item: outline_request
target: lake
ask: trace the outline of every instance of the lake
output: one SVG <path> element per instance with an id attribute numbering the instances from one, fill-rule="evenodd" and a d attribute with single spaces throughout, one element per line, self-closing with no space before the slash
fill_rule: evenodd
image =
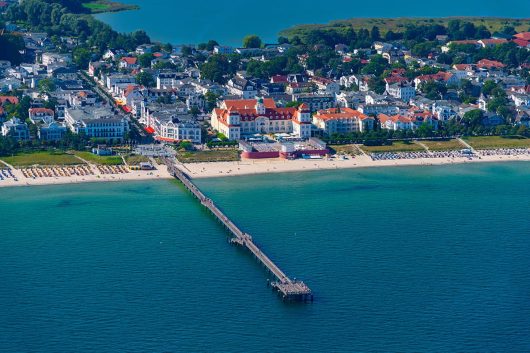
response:
<path id="1" fill-rule="evenodd" d="M 130 32 L 142 28 L 155 40 L 177 44 L 195 44 L 213 39 L 225 45 L 241 46 L 242 38 L 248 34 L 258 34 L 267 42 L 275 42 L 280 31 L 298 24 L 325 23 L 334 20 L 358 17 L 423 17 L 472 16 L 530 17 L 530 2 L 526 0 L 510 0 L 506 1 L 490 0 L 448 0 L 437 3 L 427 2 L 423 0 L 410 0 L 405 3 L 387 0 L 369 2 L 358 0 L 343 0 L 311 1 L 293 0 L 289 1 L 271 0 L 264 2 L 252 2 L 241 0 L 222 2 L 212 0 L 192 1 L 152 0 L 119 0 L 126 3 L 137 4 L 142 9 L 135 11 L 101 14 L 96 16 L 121 32 Z"/>

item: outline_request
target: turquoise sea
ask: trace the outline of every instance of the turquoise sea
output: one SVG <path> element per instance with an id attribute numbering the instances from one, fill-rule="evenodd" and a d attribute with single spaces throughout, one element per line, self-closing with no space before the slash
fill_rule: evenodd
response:
<path id="1" fill-rule="evenodd" d="M 240 0 L 223 1 L 213 0 L 191 1 L 157 0 L 119 0 L 122 2 L 140 5 L 141 9 L 137 11 L 103 14 L 96 17 L 110 24 L 119 31 L 126 32 L 143 29 L 156 40 L 178 44 L 194 44 L 214 39 L 225 45 L 241 45 L 242 39 L 246 34 L 259 34 L 266 42 L 275 42 L 280 31 L 298 24 L 325 23 L 334 20 L 362 17 L 435 17 L 458 16 L 489 16 L 521 18 L 530 16 L 530 2 L 526 0 L 447 0 L 440 2 L 431 2 L 423 0 L 410 0 L 406 2 L 387 0 L 372 1 L 352 0 L 305 1 L 301 0 L 270 0 L 265 2 Z"/>
<path id="2" fill-rule="evenodd" d="M 267 274 L 247 253 L 226 243 L 226 232 L 174 181 L 93 184 L 0 189 L 0 352 L 462 352 L 530 352 L 530 231 L 528 217 L 530 164 L 516 163 L 434 167 L 387 168 L 269 175 L 201 180 L 197 183 L 291 275 L 305 280 L 317 294 L 314 304 L 284 305 L 266 285 Z"/>

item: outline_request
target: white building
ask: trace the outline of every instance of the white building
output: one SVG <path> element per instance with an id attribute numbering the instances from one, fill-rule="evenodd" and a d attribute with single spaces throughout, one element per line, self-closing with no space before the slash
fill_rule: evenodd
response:
<path id="1" fill-rule="evenodd" d="M 300 138 L 307 138 L 311 137 L 311 113 L 309 107 L 303 104 L 298 108 L 277 108 L 273 99 L 263 99 L 238 100 L 224 101 L 219 109 L 215 109 L 212 113 L 211 124 L 213 128 L 226 136 L 229 140 L 238 140 L 245 136 L 250 136 L 256 134 L 283 133 L 290 133 Z"/>
<path id="2" fill-rule="evenodd" d="M 388 84 L 386 86 L 386 91 L 389 95 L 393 97 L 401 100 L 407 102 L 416 96 L 416 90 L 414 86 L 410 84 L 403 82 Z"/>
<path id="3" fill-rule="evenodd" d="M 102 108 L 67 108 L 65 111 L 65 121 L 68 128 L 75 134 L 83 134 L 88 137 L 91 138 L 123 140 L 126 134 L 129 130 L 129 124 L 127 119 L 123 116 L 115 115 L 109 110 Z"/>
<path id="4" fill-rule="evenodd" d="M 346 134 L 354 132 L 364 132 L 373 129 L 375 119 L 350 108 L 333 108 L 319 111 L 313 117 L 313 124 L 319 129 L 327 135 L 338 134 Z"/>
<path id="5" fill-rule="evenodd" d="M 24 141 L 29 140 L 29 131 L 28 127 L 26 123 L 17 118 L 13 118 L 3 124 L 1 130 L 2 136 L 6 137 L 8 136 L 18 141 Z"/>

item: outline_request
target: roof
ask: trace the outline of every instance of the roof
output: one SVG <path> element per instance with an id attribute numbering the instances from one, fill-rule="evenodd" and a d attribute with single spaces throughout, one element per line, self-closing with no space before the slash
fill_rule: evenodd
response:
<path id="1" fill-rule="evenodd" d="M 352 119 L 367 120 L 373 120 L 373 118 L 366 115 L 356 110 L 349 108 L 329 108 L 331 109 L 322 110 L 318 111 L 314 118 L 325 121 L 334 120 Z"/>
<path id="2" fill-rule="evenodd" d="M 507 40 L 503 38 L 501 39 L 495 39 L 491 38 L 489 39 L 483 39 L 479 41 L 483 43 L 483 44 L 490 45 L 496 45 L 503 44 L 507 42 Z"/>
<path id="3" fill-rule="evenodd" d="M 394 123 L 400 122 L 405 123 L 411 123 L 412 121 L 413 120 L 409 117 L 398 115 L 389 116 L 385 114 L 379 114 L 378 117 L 379 121 L 384 124 L 385 123 L 388 121 L 390 121 Z"/>
<path id="4" fill-rule="evenodd" d="M 490 60 L 486 59 L 482 59 L 477 63 L 477 67 L 482 68 L 504 68 L 506 65 L 498 61 Z"/>
<path id="5" fill-rule="evenodd" d="M 530 41 L 530 32 L 521 32 L 523 33 L 519 33 L 513 36 L 516 37 L 514 38 Z"/>
<path id="6" fill-rule="evenodd" d="M 227 108 L 232 107 L 232 109 L 236 110 L 245 109 L 255 109 L 256 103 L 257 105 L 257 100 L 255 99 L 243 99 L 239 100 L 225 100 L 223 104 L 223 106 Z M 265 107 L 266 108 L 271 109 L 276 108 L 276 104 L 274 100 L 271 98 L 266 98 L 262 100 Z"/>
<path id="7" fill-rule="evenodd" d="M 17 97 L 13 96 L 0 96 L 0 104 L 3 105 L 6 103 L 17 104 L 19 103 L 19 99 Z"/>
<path id="8" fill-rule="evenodd" d="M 452 67 L 456 70 L 461 71 L 465 71 L 473 68 L 473 65 L 471 64 L 456 64 Z"/>
<path id="9" fill-rule="evenodd" d="M 519 46 L 525 48 L 529 46 L 530 46 L 530 39 L 528 40 L 516 38 L 511 41 L 513 42 Z"/>
<path id="10" fill-rule="evenodd" d="M 416 79 L 423 82 L 424 81 L 447 81 L 453 77 L 453 74 L 452 74 L 448 72 L 440 72 L 436 74 L 418 76 Z"/>
<path id="11" fill-rule="evenodd" d="M 124 57 L 120 59 L 122 60 L 121 61 L 125 62 L 129 65 L 135 65 L 137 62 L 137 58 L 135 57 Z"/>
<path id="12" fill-rule="evenodd" d="M 54 114 L 54 111 L 50 109 L 44 108 L 31 108 L 29 109 L 29 113 L 30 115 L 37 114 L 47 114 L 51 116 L 55 115 Z"/>

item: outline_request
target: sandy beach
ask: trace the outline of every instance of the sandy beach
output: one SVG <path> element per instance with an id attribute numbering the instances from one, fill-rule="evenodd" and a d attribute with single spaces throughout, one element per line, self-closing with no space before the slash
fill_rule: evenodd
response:
<path id="1" fill-rule="evenodd" d="M 58 177 L 47 177 L 31 178 L 25 177 L 20 169 L 11 168 L 11 171 L 16 178 L 8 178 L 0 181 L 0 188 L 5 187 L 21 187 L 28 186 L 51 185 L 74 184 L 80 183 L 103 182 L 136 181 L 166 179 L 170 179 L 171 177 L 165 166 L 157 166 L 157 170 L 147 171 L 130 171 L 129 173 L 121 174 L 101 174 L 96 167 L 91 164 L 91 168 L 95 175 Z"/>
<path id="2" fill-rule="evenodd" d="M 530 155 L 523 155 L 519 156 L 509 155 L 499 155 L 475 157 L 471 159 L 467 158 L 431 158 L 409 159 L 374 161 L 369 157 L 364 155 L 360 155 L 346 160 L 333 159 L 333 160 L 322 159 L 310 160 L 296 160 L 292 161 L 276 159 L 252 160 L 244 160 L 237 162 L 202 163 L 190 164 L 179 164 L 179 167 L 192 178 L 206 178 L 275 173 L 341 169 L 364 168 L 379 167 L 402 166 L 428 166 L 472 163 L 499 162 L 530 161 Z"/>
<path id="3" fill-rule="evenodd" d="M 272 159 L 254 160 L 244 160 L 236 162 L 199 163 L 183 164 L 178 164 L 179 168 L 192 178 L 206 178 L 264 174 L 324 170 L 402 166 L 430 166 L 472 163 L 503 162 L 530 161 L 530 155 L 498 155 L 467 158 L 430 158 L 408 159 L 373 161 L 369 156 L 361 155 L 344 160 L 337 159 L 293 160 Z M 148 180 L 171 179 L 171 175 L 167 171 L 165 166 L 161 165 L 152 171 L 134 171 L 124 174 L 100 174 L 95 167 L 91 166 L 96 175 L 62 177 L 36 178 L 26 178 L 19 169 L 11 169 L 16 179 L 10 178 L 0 180 L 0 187 L 13 187 L 47 185 L 54 185 L 99 182 L 139 181 Z"/>

